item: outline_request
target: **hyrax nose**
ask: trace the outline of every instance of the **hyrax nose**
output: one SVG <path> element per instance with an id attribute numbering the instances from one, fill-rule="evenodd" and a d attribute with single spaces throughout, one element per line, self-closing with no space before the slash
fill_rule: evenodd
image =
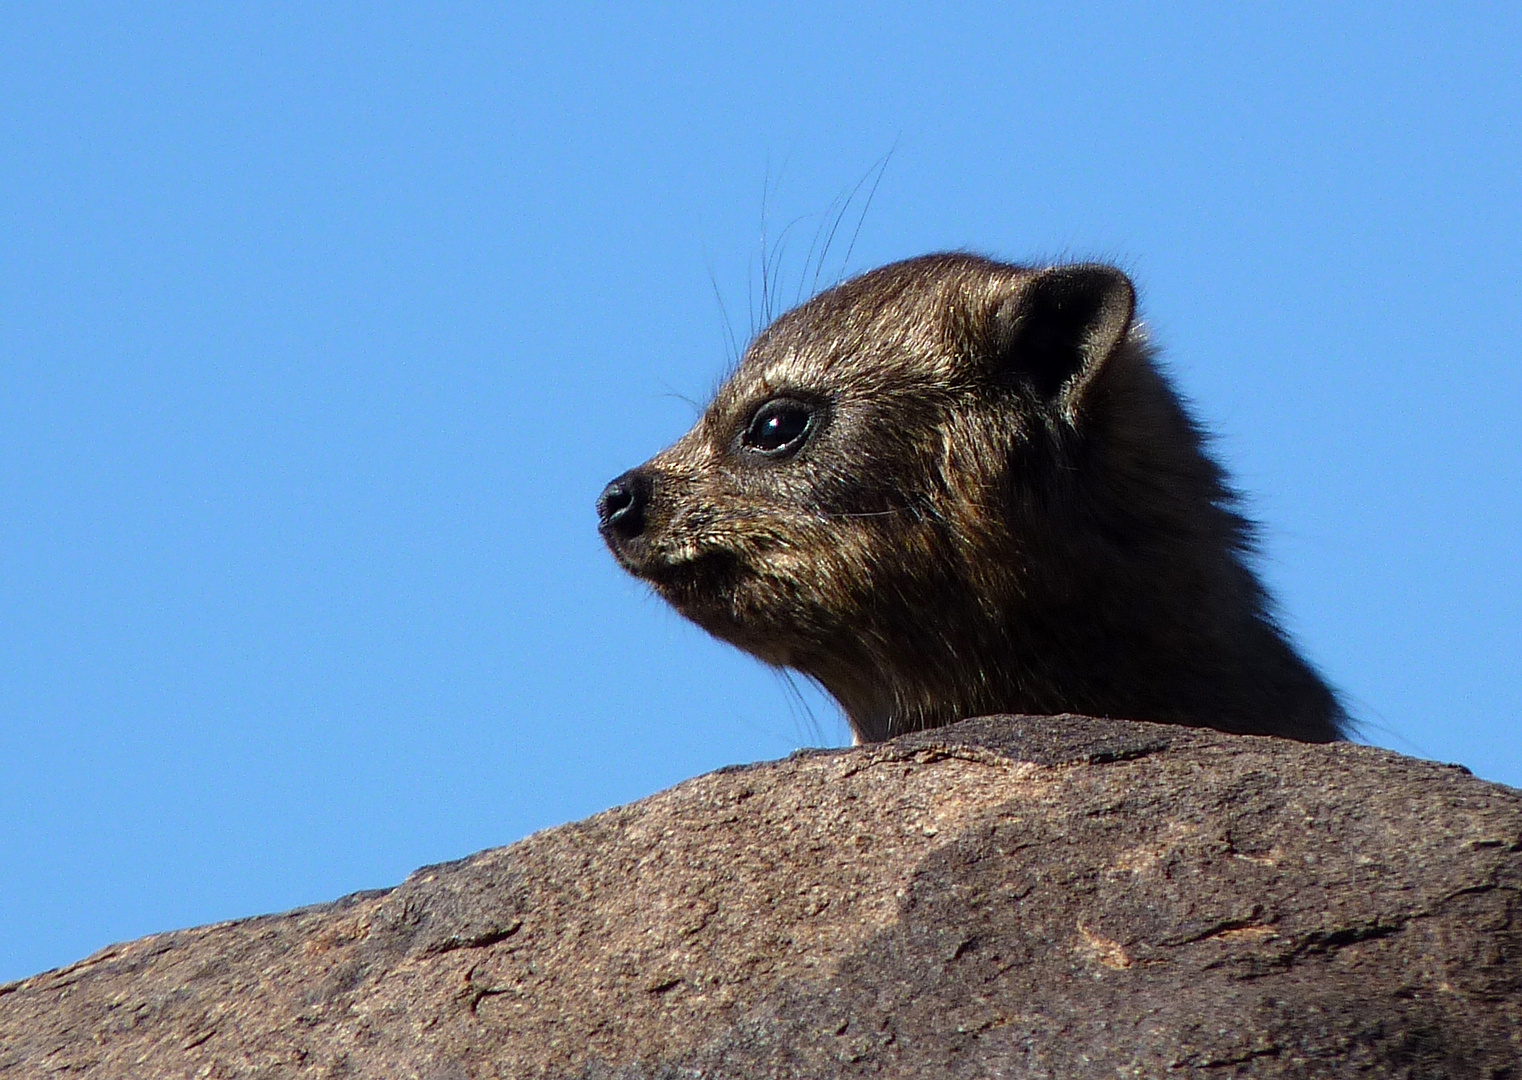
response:
<path id="1" fill-rule="evenodd" d="M 647 477 L 638 470 L 630 470 L 609 483 L 598 498 L 597 507 L 601 532 L 625 540 L 631 540 L 641 535 L 645 527 L 645 512 L 649 497 L 650 483 Z"/>

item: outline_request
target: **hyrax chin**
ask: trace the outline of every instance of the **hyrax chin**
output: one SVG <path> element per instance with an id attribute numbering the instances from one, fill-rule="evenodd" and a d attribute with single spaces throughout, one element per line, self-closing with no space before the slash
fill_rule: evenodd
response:
<path id="1" fill-rule="evenodd" d="M 796 669 L 824 686 L 840 703 L 859 743 L 978 715 L 1080 713 L 1325 741 L 1339 739 L 1346 720 L 1335 696 L 1274 623 L 1263 587 L 1249 567 L 1250 524 L 1236 512 L 1222 469 L 1204 452 L 1201 432 L 1155 364 L 1134 314 L 1134 287 L 1119 269 L 1096 264 L 1031 268 L 948 253 L 895 263 L 847 281 L 780 317 L 760 334 L 696 426 L 674 445 L 609 484 L 597 502 L 602 534 L 617 560 L 698 625 L 773 665 Z"/>

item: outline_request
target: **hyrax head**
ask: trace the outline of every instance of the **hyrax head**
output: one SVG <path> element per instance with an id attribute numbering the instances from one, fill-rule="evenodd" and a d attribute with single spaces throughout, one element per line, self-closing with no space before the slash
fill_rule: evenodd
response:
<path id="1" fill-rule="evenodd" d="M 859 742 L 991 711 L 1064 711 L 1088 704 L 1065 690 L 1039 642 L 1045 616 L 1086 591 L 1083 542 L 1071 535 L 1086 496 L 1074 487 L 1090 427 L 1106 426 L 1106 401 L 1125 389 L 1154 388 L 1135 421 L 1161 423 L 1183 418 L 1133 339 L 1134 291 L 1124 273 L 1105 265 L 1075 265 L 1030 269 L 963 255 L 938 255 L 894 264 L 847 281 L 780 317 L 759 335 L 696 426 L 674 445 L 609 484 L 597 502 L 602 534 L 618 561 L 698 625 L 773 665 L 791 667 L 817 680 L 841 702 Z M 1185 463 L 1211 491 L 1217 474 L 1185 453 Z M 1144 369 L 1106 377 L 1112 363 Z M 1181 435 L 1193 450 L 1194 436 L 1185 420 Z"/>

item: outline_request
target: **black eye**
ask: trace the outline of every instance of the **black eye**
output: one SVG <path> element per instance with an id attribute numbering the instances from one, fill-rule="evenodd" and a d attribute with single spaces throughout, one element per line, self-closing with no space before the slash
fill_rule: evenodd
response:
<path id="1" fill-rule="evenodd" d="M 795 452 L 803 445 L 809 433 L 814 416 L 814 409 L 798 401 L 787 399 L 774 399 L 763 404 L 757 409 L 743 438 L 744 445 L 767 456 L 782 457 Z"/>

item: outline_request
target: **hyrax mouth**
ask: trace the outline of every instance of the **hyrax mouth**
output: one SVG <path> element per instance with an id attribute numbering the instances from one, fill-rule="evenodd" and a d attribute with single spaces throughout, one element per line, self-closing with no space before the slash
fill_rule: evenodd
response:
<path id="1" fill-rule="evenodd" d="M 687 555 L 647 560 L 630 572 L 650 583 L 662 597 L 690 617 L 698 607 L 708 607 L 725 599 L 734 589 L 743 572 L 743 564 L 733 552 L 715 549 Z"/>

